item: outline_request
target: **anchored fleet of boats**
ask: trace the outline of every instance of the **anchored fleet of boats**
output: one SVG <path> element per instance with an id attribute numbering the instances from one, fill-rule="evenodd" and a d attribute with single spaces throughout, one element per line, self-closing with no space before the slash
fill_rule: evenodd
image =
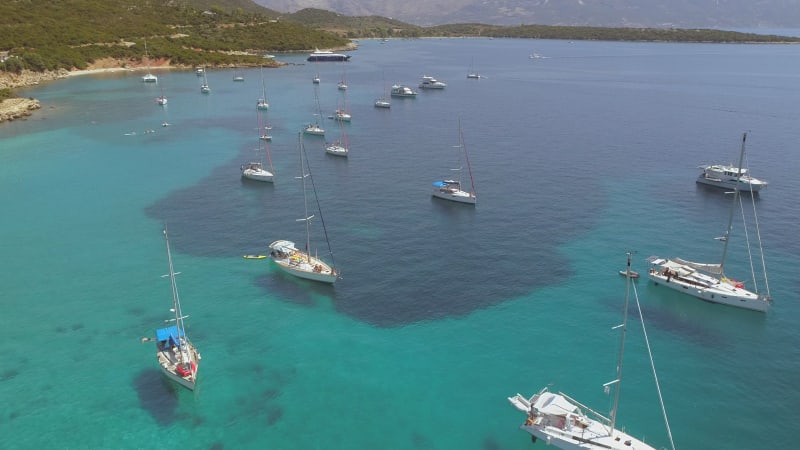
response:
<path id="1" fill-rule="evenodd" d="M 698 263 L 674 257 L 668 258 L 653 256 L 646 260 L 650 265 L 647 277 L 657 286 L 663 286 L 708 302 L 763 312 L 767 311 L 771 303 L 760 236 L 756 222 L 756 238 L 763 272 L 762 283 L 757 282 L 755 266 L 751 261 L 752 288 L 745 288 L 745 282 L 728 277 L 725 268 L 734 217 L 743 206 L 742 193 L 750 193 L 750 199 L 767 186 L 767 182 L 750 176 L 744 162 L 747 133 L 742 138 L 738 165 L 711 164 L 703 166 L 697 183 L 731 190 L 732 202 L 727 228 L 724 235 L 718 239 L 724 245 L 719 263 Z M 537 440 L 561 449 L 654 449 L 649 445 L 617 426 L 617 416 L 629 298 L 633 280 L 640 276 L 631 267 L 631 257 L 628 253 L 627 268 L 618 272 L 627 279 L 622 325 L 615 327 L 621 329 L 616 379 L 605 384 L 607 391 L 614 390 L 613 404 L 608 418 L 563 393 L 552 392 L 547 386 L 529 398 L 518 393 L 507 400 L 527 416 L 521 428 Z M 332 285 L 340 277 L 336 267 L 319 256 L 311 244 L 311 223 L 318 217 L 321 227 L 325 226 L 307 158 L 303 135 L 324 136 L 325 131 L 318 121 L 307 125 L 297 133 L 304 216 L 297 220 L 305 224 L 305 241 L 300 249 L 294 241 L 279 239 L 269 244 L 269 258 L 280 270 L 297 277 Z M 156 337 L 142 339 L 157 342 L 157 359 L 165 375 L 188 389 L 194 389 L 197 377 L 200 354 L 187 336 L 176 284 L 166 227 L 163 232 L 166 245 L 173 301 L 171 325 L 156 330 Z M 432 196 L 457 203 L 476 204 L 475 186 L 461 122 L 459 117 L 457 153 L 459 165 L 452 169 L 453 175 L 433 182 Z M 267 142 L 272 138 L 265 133 L 259 139 L 258 159 L 241 165 L 242 177 L 263 182 L 273 182 L 274 172 Z M 346 108 L 338 108 L 331 118 L 339 122 L 340 138 L 324 144 L 325 153 L 347 157 L 350 149 L 344 124 L 352 119 Z M 258 131 L 265 129 L 263 116 L 269 107 L 262 68 L 260 97 L 257 102 Z M 308 61 L 349 61 L 349 55 L 317 50 L 308 56 Z M 402 83 L 391 86 L 390 97 L 415 97 L 418 93 Z M 447 84 L 425 74 L 419 85 L 419 89 L 444 89 Z M 319 74 L 314 79 L 315 118 L 322 119 L 319 101 Z M 202 77 L 201 92 L 210 93 L 205 67 L 195 69 L 198 77 Z M 376 108 L 390 108 L 390 102 L 384 94 L 373 102 Z M 148 72 L 141 80 L 153 83 L 158 79 L 150 73 L 148 64 Z M 465 187 L 462 177 L 464 164 L 469 175 L 469 187 Z M 466 78 L 481 78 L 471 67 Z M 265 255 L 245 255 L 246 259 L 264 259 Z M 344 94 L 346 87 L 343 76 L 338 86 Z M 745 232 L 744 238 L 750 251 L 750 233 Z M 333 262 L 333 254 L 328 241 L 327 253 Z M 162 90 L 159 104 L 167 104 Z M 309 213 L 309 202 L 316 207 L 316 212 Z M 244 76 L 235 71 L 235 78 Z"/>

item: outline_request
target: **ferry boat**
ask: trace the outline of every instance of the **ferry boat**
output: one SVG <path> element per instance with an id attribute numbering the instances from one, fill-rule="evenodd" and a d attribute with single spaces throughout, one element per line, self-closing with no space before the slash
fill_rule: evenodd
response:
<path id="1" fill-rule="evenodd" d="M 333 53 L 332 51 L 328 51 L 316 49 L 315 51 L 308 56 L 307 61 L 313 62 L 320 61 L 349 61 L 351 56 L 343 54 L 337 53 Z"/>

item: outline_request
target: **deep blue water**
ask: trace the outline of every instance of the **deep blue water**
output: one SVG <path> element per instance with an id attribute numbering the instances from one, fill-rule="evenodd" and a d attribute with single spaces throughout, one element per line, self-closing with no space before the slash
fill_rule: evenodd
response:
<path id="1" fill-rule="evenodd" d="M 159 86 L 142 84 L 136 72 L 74 77 L 24 91 L 44 105 L 31 119 L 0 125 L 0 227 L 2 314 L 0 448 L 135 448 L 180 445 L 192 448 L 299 448 L 495 449 L 530 448 L 529 438 L 517 428 L 524 418 L 504 398 L 519 392 L 530 394 L 549 383 L 603 412 L 609 407 L 601 385 L 614 377 L 617 339 L 611 328 L 620 321 L 625 251 L 634 251 L 634 269 L 645 271 L 644 259 L 655 254 L 716 262 L 730 206 L 728 195 L 693 183 L 701 163 L 736 161 L 742 132 L 748 132 L 747 162 L 753 174 L 771 183 L 755 200 L 774 305 L 766 315 L 708 304 L 638 281 L 637 286 L 677 448 L 793 448 L 800 395 L 792 385 L 800 376 L 797 281 L 791 270 L 800 253 L 797 241 L 798 143 L 800 47 L 793 45 L 734 45 L 474 39 L 363 41 L 349 63 L 305 63 L 305 55 L 280 55 L 290 65 L 265 71 L 276 178 L 274 186 L 242 181 L 238 171 L 259 146 L 255 102 L 262 92 L 258 68 L 247 70 L 245 83 L 232 83 L 230 70 L 209 70 L 210 95 L 202 95 L 194 71 L 159 71 Z M 297 130 L 315 117 L 314 74 L 324 117 L 346 104 L 354 118 L 346 127 L 352 153 L 347 160 L 324 154 L 319 137 L 304 140 L 331 247 L 343 277 L 333 288 L 289 278 L 265 260 L 244 260 L 242 254 L 263 253 L 273 239 L 303 240 Z M 194 394 L 167 384 L 159 374 L 151 346 L 138 342 L 167 318 L 170 299 L 160 227 L 168 223 L 189 335 L 203 354 L 200 385 Z M 669 446 L 640 331 L 631 321 L 619 422 L 657 447 Z M 448 175 L 456 163 L 460 117 L 479 199 L 475 208 L 430 198 L 431 182 Z M 424 73 L 449 83 L 445 90 L 392 101 L 391 110 L 374 109 L 371 102 L 396 82 L 415 86 Z M 738 227 L 726 267 L 744 280 L 749 266 Z M 317 220 L 312 239 L 323 254 L 324 236 Z M 170 100 L 164 109 L 153 102 L 162 87 Z M 465 79 L 470 65 L 486 78 Z M 344 76 L 349 86 L 345 96 L 335 85 Z M 338 128 L 327 119 L 329 139 Z"/>

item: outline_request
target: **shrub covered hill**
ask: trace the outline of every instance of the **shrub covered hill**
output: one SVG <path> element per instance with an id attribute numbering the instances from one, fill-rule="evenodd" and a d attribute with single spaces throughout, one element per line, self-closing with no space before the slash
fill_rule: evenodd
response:
<path id="1" fill-rule="evenodd" d="M 110 58 L 122 62 L 141 63 L 146 39 L 149 56 L 155 60 L 168 60 L 171 65 L 179 66 L 241 64 L 265 64 L 263 53 L 309 50 L 315 48 L 345 48 L 350 39 L 364 37 L 476 36 L 522 38 L 729 42 L 800 42 L 800 38 L 759 35 L 716 30 L 648 29 L 524 25 L 511 27 L 477 24 L 461 24 L 421 27 L 378 16 L 352 17 L 317 9 L 305 9 L 292 14 L 281 14 L 247 0 L 6 0 L 0 4 L 0 70 L 17 73 L 24 69 L 35 71 L 52 71 L 60 69 L 83 69 L 96 60 Z"/>
<path id="2" fill-rule="evenodd" d="M 98 60 L 121 67 L 141 67 L 146 42 L 149 56 L 154 65 L 190 66 L 259 65 L 277 64 L 261 56 L 266 53 L 310 50 L 315 48 L 342 49 L 351 45 L 350 39 L 358 38 L 478 36 L 502 38 L 577 39 L 645 41 L 720 42 L 800 42 L 800 38 L 742 33 L 721 30 L 578 27 L 523 25 L 510 27 L 470 23 L 421 27 L 378 16 L 353 17 L 309 7 L 291 14 L 282 14 L 246 0 L 0 0 L 0 74 L 18 74 L 24 71 L 50 73 L 61 70 L 86 69 Z M 0 99 L 12 95 L 0 85 Z"/>
<path id="3" fill-rule="evenodd" d="M 52 71 L 60 69 L 84 69 L 95 60 L 109 58 L 121 61 L 140 62 L 144 55 L 145 39 L 150 59 L 168 60 L 171 65 L 181 66 L 239 64 L 269 64 L 261 56 L 267 52 L 297 51 L 318 48 L 343 48 L 350 41 L 337 35 L 314 29 L 296 22 L 281 20 L 279 14 L 246 0 L 6 0 L 0 3 L 0 60 L 0 71 L 19 72 L 25 69 L 35 71 Z"/>

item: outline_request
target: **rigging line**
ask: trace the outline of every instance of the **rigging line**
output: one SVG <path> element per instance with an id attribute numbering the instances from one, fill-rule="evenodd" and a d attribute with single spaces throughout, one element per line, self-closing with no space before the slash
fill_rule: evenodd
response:
<path id="1" fill-rule="evenodd" d="M 328 248 L 329 253 L 331 258 L 331 266 L 335 268 L 336 267 L 333 254 L 324 220 L 315 185 L 313 177 L 311 173 L 310 164 L 307 156 L 307 152 L 303 152 L 303 157 L 305 158 L 307 173 L 308 171 L 308 177 L 311 183 L 312 189 L 314 193 L 314 197 L 317 207 L 317 211 L 319 215 L 325 238 Z"/>
<path id="2" fill-rule="evenodd" d="M 743 233 L 745 237 L 745 241 L 748 254 L 749 261 L 753 283 L 754 292 L 758 293 L 758 285 L 755 274 L 752 252 L 751 246 L 749 240 L 749 235 L 748 228 L 746 224 L 745 214 L 743 207 L 742 197 L 739 197 L 739 208 L 741 212 L 742 217 L 743 229 Z"/>
<path id="3" fill-rule="evenodd" d="M 759 223 L 757 218 L 757 214 L 755 204 L 755 197 L 751 194 L 751 201 L 753 208 L 755 226 L 757 237 L 760 253 L 761 263 L 763 271 L 764 281 L 766 292 L 767 299 L 771 298 L 768 281 L 767 274 L 766 266 L 763 249 Z"/>
<path id="4" fill-rule="evenodd" d="M 672 450 L 675 450 L 675 446 L 669 423 L 665 406 L 661 390 L 656 371 L 648 336 L 646 330 L 641 306 L 639 301 L 638 292 L 635 285 L 632 285 L 635 299 L 640 318 L 643 333 L 653 373 L 662 412 L 664 418 L 667 431 Z"/>
<path id="5" fill-rule="evenodd" d="M 460 145 L 462 148 L 467 165 L 471 183 L 472 189 L 473 194 L 477 195 L 476 188 L 475 190 L 475 185 L 468 154 L 466 147 L 466 145 L 464 140 L 463 133 L 461 125 L 461 119 L 459 116 L 459 133 Z"/>

